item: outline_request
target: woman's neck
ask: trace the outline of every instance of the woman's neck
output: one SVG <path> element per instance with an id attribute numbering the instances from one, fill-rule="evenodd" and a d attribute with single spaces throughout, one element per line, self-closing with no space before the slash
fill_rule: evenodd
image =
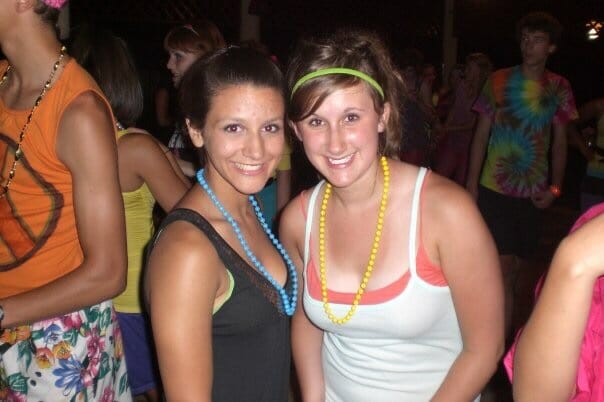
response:
<path id="1" fill-rule="evenodd" d="M 333 202 L 337 203 L 341 207 L 345 209 L 351 209 L 362 208 L 369 204 L 373 204 L 375 200 L 379 199 L 383 186 L 383 174 L 379 159 L 376 159 L 371 165 L 365 174 L 364 174 L 355 182 L 349 186 L 342 188 L 332 187 L 332 194 Z"/>
<path id="2" fill-rule="evenodd" d="M 12 41 L 2 44 L 2 49 L 6 56 L 11 66 L 11 70 L 9 80 L 12 81 L 11 85 L 16 85 L 23 92 L 40 88 L 47 80 L 54 64 L 58 60 L 61 47 L 60 43 L 53 34 L 52 36 L 48 35 L 39 35 L 33 40 L 30 38 L 18 38 Z"/>
<path id="3" fill-rule="evenodd" d="M 239 220 L 245 216 L 246 217 L 253 213 L 249 203 L 249 195 L 240 192 L 227 182 L 215 171 L 206 169 L 204 172 L 204 177 L 208 185 L 220 203 L 229 213 L 234 219 Z M 209 195 L 208 198 L 213 203 Z"/>

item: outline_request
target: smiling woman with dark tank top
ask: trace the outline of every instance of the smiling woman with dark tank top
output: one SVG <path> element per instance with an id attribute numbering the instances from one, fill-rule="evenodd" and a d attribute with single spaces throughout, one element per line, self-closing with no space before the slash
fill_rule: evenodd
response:
<path id="1" fill-rule="evenodd" d="M 160 226 L 151 247 L 145 285 L 164 389 L 168 400 L 228 402 L 232 401 L 283 402 L 288 398 L 290 362 L 289 318 L 296 308 L 297 280 L 295 268 L 284 249 L 272 233 L 253 194 L 261 190 L 279 163 L 284 145 L 285 90 L 283 77 L 277 66 L 267 57 L 251 49 L 231 47 L 205 56 L 190 67 L 181 82 L 179 100 L 192 143 L 205 153 L 206 167 L 196 173 L 197 182 Z"/>

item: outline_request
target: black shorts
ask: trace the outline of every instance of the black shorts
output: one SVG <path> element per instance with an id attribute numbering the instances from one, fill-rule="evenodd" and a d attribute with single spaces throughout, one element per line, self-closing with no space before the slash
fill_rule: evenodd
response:
<path id="1" fill-rule="evenodd" d="M 498 249 L 499 255 L 513 255 L 523 258 L 528 258 L 533 256 L 537 248 L 541 231 L 542 211 L 533 204 L 530 198 L 520 198 L 507 196 L 479 185 L 477 205 L 487 225 L 493 236 Z"/>

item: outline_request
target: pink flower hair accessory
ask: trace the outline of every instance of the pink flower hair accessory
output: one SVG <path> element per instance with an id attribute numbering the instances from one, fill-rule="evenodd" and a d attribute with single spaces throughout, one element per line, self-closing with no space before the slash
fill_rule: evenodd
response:
<path id="1" fill-rule="evenodd" d="M 42 0 L 43 4 L 44 3 L 48 6 L 54 8 L 59 9 L 68 1 L 66 0 Z"/>

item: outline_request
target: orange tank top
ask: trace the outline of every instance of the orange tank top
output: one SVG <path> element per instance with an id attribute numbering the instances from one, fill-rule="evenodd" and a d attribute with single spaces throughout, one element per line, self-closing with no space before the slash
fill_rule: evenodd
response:
<path id="1" fill-rule="evenodd" d="M 24 156 L 17 165 L 16 173 L 6 197 L 0 199 L 0 299 L 40 287 L 72 271 L 83 262 L 83 253 L 80 246 L 74 212 L 71 171 L 59 160 L 55 150 L 59 124 L 63 113 L 73 100 L 84 92 L 92 91 L 105 101 L 109 110 L 109 105 L 93 79 L 72 59 L 66 65 L 61 75 L 47 93 L 34 113 L 33 118 L 26 131 L 22 146 Z M 10 110 L 0 98 L 0 182 L 4 184 L 12 164 L 19 134 L 31 110 Z M 0 60 L 0 74 L 6 70 L 8 62 Z M 94 152 L 94 150 L 82 150 L 82 152 Z"/>

